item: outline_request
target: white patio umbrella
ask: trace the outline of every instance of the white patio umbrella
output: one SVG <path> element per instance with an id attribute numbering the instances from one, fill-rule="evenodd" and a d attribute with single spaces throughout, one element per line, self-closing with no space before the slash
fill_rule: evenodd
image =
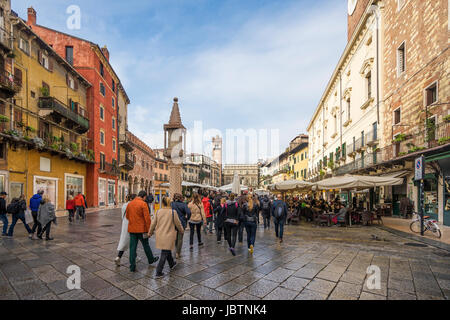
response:
<path id="1" fill-rule="evenodd" d="M 313 184 L 309 182 L 297 180 L 286 180 L 288 181 L 284 181 L 273 184 L 268 186 L 268 189 L 272 191 L 284 191 L 282 192 L 291 191 L 298 191 L 304 189 L 312 188 Z"/>
<path id="2" fill-rule="evenodd" d="M 229 191 L 232 192 L 233 188 L 233 184 L 228 184 L 230 185 L 225 185 L 220 187 L 219 189 L 218 187 L 219 190 L 225 192 Z M 240 189 L 241 191 L 245 191 L 248 190 L 248 187 L 244 185 L 240 185 Z"/>

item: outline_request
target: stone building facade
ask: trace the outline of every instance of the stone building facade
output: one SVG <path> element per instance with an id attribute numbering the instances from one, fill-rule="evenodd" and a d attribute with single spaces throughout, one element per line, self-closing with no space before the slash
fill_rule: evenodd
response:
<path id="1" fill-rule="evenodd" d="M 257 164 L 225 164 L 223 170 L 223 177 L 224 185 L 232 184 L 235 171 L 239 175 L 241 184 L 246 186 L 250 188 L 257 189 L 259 184 L 259 172 L 260 166 Z"/>
<path id="2" fill-rule="evenodd" d="M 140 191 L 143 190 L 148 193 L 153 190 L 154 182 L 154 165 L 156 156 L 153 150 L 137 137 L 129 131 L 127 133 L 127 138 L 134 150 L 127 155 L 134 164 L 132 170 L 129 170 L 128 175 L 129 188 L 130 192 L 136 194 Z"/>

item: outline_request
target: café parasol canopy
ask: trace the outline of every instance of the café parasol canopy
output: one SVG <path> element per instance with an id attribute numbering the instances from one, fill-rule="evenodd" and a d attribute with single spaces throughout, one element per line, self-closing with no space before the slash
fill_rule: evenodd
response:
<path id="1" fill-rule="evenodd" d="M 403 184 L 403 178 L 398 178 L 386 176 L 372 176 L 352 175 L 346 174 L 348 175 L 334 177 L 320 181 L 315 184 L 315 189 L 323 190 L 338 189 L 363 189 L 383 186 L 394 185 L 399 185 Z"/>
<path id="2" fill-rule="evenodd" d="M 269 185 L 268 188 L 269 190 L 274 191 L 286 192 L 289 191 L 298 191 L 304 189 L 311 189 L 314 184 L 309 182 L 297 180 L 286 180 L 288 181 L 284 181 Z"/>

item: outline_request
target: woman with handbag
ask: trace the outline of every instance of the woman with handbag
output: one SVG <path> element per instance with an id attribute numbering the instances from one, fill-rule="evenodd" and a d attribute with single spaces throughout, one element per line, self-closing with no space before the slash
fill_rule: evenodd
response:
<path id="1" fill-rule="evenodd" d="M 191 212 L 191 216 L 189 220 L 190 232 L 190 250 L 193 251 L 194 234 L 196 230 L 198 242 L 198 246 L 202 246 L 203 244 L 201 240 L 201 228 L 204 222 L 206 222 L 206 218 L 203 204 L 198 193 L 193 193 L 193 200 L 189 203 L 188 207 Z"/>
<path id="2" fill-rule="evenodd" d="M 175 247 L 175 243 L 177 236 L 177 232 L 184 233 L 184 229 L 181 223 L 177 213 L 171 206 L 169 197 L 164 196 L 162 199 L 162 208 L 157 211 L 147 236 L 151 237 L 155 233 L 156 241 L 156 248 L 161 249 L 161 258 L 156 269 L 156 277 L 159 278 L 164 276 L 163 270 L 166 260 L 168 261 L 170 269 L 171 270 L 177 265 L 172 256 L 172 251 Z"/>
<path id="3" fill-rule="evenodd" d="M 248 249 L 251 254 L 253 253 L 256 235 L 257 225 L 257 216 L 259 213 L 259 207 L 258 203 L 254 201 L 254 199 L 251 195 L 248 199 L 247 203 L 244 204 L 242 208 L 242 213 L 245 227 L 247 235 L 247 241 Z"/>
<path id="4" fill-rule="evenodd" d="M 225 204 L 222 210 L 222 214 L 225 220 L 224 224 L 225 232 L 225 238 L 228 242 L 229 246 L 229 250 L 234 257 L 236 255 L 235 251 L 235 247 L 237 235 L 239 227 L 239 220 L 240 210 L 238 204 L 235 200 L 235 195 L 230 193 L 229 199 Z"/>

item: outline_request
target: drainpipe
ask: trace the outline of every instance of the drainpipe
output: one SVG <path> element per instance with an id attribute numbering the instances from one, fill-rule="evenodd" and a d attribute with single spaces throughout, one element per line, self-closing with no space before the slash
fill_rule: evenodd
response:
<path id="1" fill-rule="evenodd" d="M 380 18 L 379 7 L 375 4 L 370 7 L 369 12 L 369 13 L 373 14 L 376 20 L 376 65 L 377 87 L 377 104 L 376 102 L 377 108 L 377 124 L 380 124 L 379 103 L 380 105 L 380 86 L 379 73 L 380 75 L 379 66 L 379 20 Z"/>

